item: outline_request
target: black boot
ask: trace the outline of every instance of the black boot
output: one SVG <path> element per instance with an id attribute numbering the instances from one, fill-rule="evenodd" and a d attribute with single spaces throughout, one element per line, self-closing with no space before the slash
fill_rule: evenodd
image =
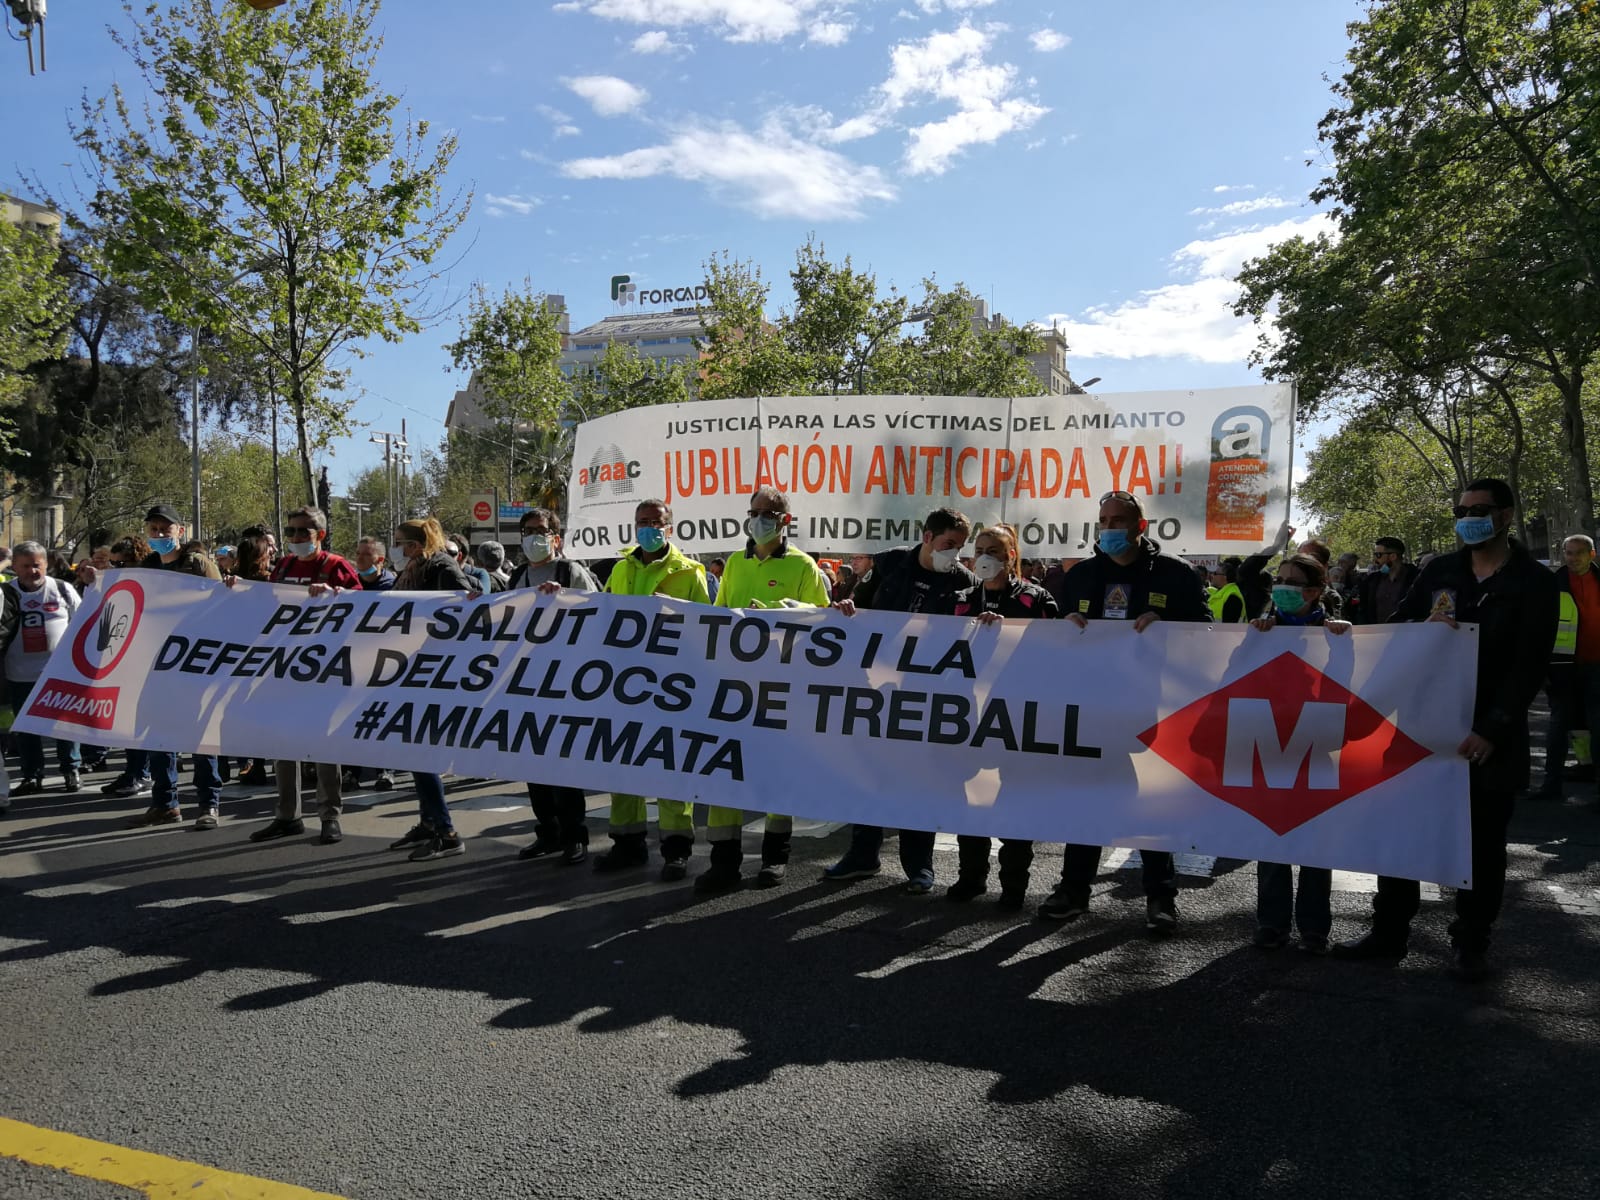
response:
<path id="1" fill-rule="evenodd" d="M 756 878 L 757 886 L 767 888 L 780 886 L 785 881 L 791 848 L 791 833 L 767 831 L 763 836 L 761 851 L 762 866 Z"/>
<path id="2" fill-rule="evenodd" d="M 646 835 L 642 832 L 613 835 L 611 849 L 593 858 L 595 872 L 608 873 L 645 865 L 649 859 Z"/>
<path id="3" fill-rule="evenodd" d="M 693 834 L 674 833 L 661 837 L 661 852 L 664 861 L 661 876 L 662 881 L 676 881 L 685 879 L 693 844 Z"/>
<path id="4" fill-rule="evenodd" d="M 695 880 L 695 888 L 697 892 L 713 894 L 734 890 L 742 885 L 743 881 L 740 871 L 742 859 L 742 850 L 738 837 L 715 841 L 711 844 L 710 867 Z"/>

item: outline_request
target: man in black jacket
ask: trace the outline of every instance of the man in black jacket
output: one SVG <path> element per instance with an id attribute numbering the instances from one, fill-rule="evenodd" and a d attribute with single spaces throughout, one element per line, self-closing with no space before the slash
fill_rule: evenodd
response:
<path id="1" fill-rule="evenodd" d="M 931 513 L 925 521 L 920 545 L 893 548 L 874 556 L 871 570 L 860 580 L 851 599 L 839 602 L 838 611 L 850 616 L 857 608 L 914 613 L 953 614 L 956 593 L 976 585 L 979 579 L 959 563 L 958 555 L 970 536 L 971 522 L 963 513 L 943 507 Z M 884 832 L 880 826 L 853 825 L 851 843 L 842 859 L 824 871 L 824 877 L 836 883 L 875 876 L 880 871 L 879 852 Z M 900 830 L 899 843 L 901 863 L 907 879 L 906 892 L 923 896 L 931 892 L 935 882 L 933 859 L 935 836 L 932 831 Z"/>
<path id="2" fill-rule="evenodd" d="M 1469 762 L 1473 888 L 1456 891 L 1456 919 L 1450 926 L 1457 972 L 1467 979 L 1481 979 L 1488 971 L 1486 956 L 1492 926 L 1502 907 L 1506 866 L 1505 837 L 1515 794 L 1526 785 L 1529 765 L 1528 710 L 1543 682 L 1556 634 L 1558 604 L 1556 579 L 1519 544 L 1508 538 L 1515 511 L 1515 494 L 1503 479 L 1482 479 L 1468 483 L 1454 509 L 1457 536 L 1466 544 L 1461 550 L 1437 556 L 1423 568 L 1392 619 L 1399 622 L 1441 621 L 1455 628 L 1460 621 L 1479 625 L 1476 692 L 1471 731 L 1457 750 Z M 1379 877 L 1370 931 L 1333 947 L 1337 957 L 1397 961 L 1406 955 L 1410 923 L 1419 910 L 1420 888 L 1416 880 Z"/>
<path id="3" fill-rule="evenodd" d="M 1101 498 L 1097 541 L 1093 557 L 1075 566 L 1066 576 L 1063 592 L 1062 617 L 1083 627 L 1091 620 L 1121 620 L 1130 622 L 1140 634 L 1158 619 L 1204 623 L 1212 620 L 1198 576 L 1185 560 L 1162 553 L 1158 544 L 1147 536 L 1148 525 L 1140 500 L 1128 492 L 1112 491 Z M 1092 882 L 1099 865 L 1101 847 L 1070 844 L 1065 846 L 1061 883 L 1040 907 L 1041 917 L 1071 921 L 1087 912 Z M 1175 863 L 1170 852 L 1141 850 L 1148 929 L 1170 934 L 1177 926 Z"/>
<path id="4" fill-rule="evenodd" d="M 1356 624 L 1365 625 L 1386 623 L 1390 620 L 1417 577 L 1417 568 L 1406 560 L 1406 545 L 1400 538 L 1384 536 L 1375 540 L 1373 554 L 1373 568 L 1361 578 L 1352 612 L 1345 615 Z"/>

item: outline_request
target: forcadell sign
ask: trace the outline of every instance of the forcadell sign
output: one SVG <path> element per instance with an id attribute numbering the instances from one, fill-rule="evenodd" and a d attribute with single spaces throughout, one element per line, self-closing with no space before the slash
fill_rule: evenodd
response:
<path id="1" fill-rule="evenodd" d="M 680 303 L 696 303 L 709 299 L 709 291 L 703 283 L 689 286 L 658 288 L 641 288 L 631 282 L 631 275 L 622 274 L 611 276 L 611 299 L 619 305 L 653 306 Z"/>

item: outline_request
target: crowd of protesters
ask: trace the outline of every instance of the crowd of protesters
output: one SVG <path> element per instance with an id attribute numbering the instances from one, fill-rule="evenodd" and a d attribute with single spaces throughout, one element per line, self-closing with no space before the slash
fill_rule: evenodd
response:
<path id="1" fill-rule="evenodd" d="M 0 649 L 11 712 L 20 712 L 82 596 L 106 571 L 168 570 L 215 580 L 301 586 L 316 595 L 356 589 L 491 594 L 526 588 L 664 596 L 723 607 L 832 606 L 845 616 L 872 609 L 996 620 L 1126 621 L 1140 634 L 1157 621 L 1316 627 L 1337 638 L 1356 624 L 1434 621 L 1478 624 L 1477 691 L 1471 732 L 1459 750 L 1469 764 L 1474 887 L 1458 891 L 1451 933 L 1460 974 L 1480 978 L 1504 890 L 1506 825 L 1530 769 L 1528 710 L 1541 687 L 1548 690 L 1552 713 L 1542 797 L 1561 794 L 1569 748 L 1585 758 L 1582 732 L 1600 717 L 1600 583 L 1589 538 L 1568 538 L 1559 570 L 1551 572 L 1510 535 L 1516 497 L 1501 479 L 1468 483 L 1453 510 L 1461 548 L 1411 563 L 1399 538 L 1376 538 L 1369 567 L 1313 538 L 1294 544 L 1291 525 L 1254 555 L 1198 566 L 1166 552 L 1152 539 L 1140 498 L 1118 490 L 1101 497 L 1095 545 L 1086 557 L 1049 563 L 1021 558 L 1016 531 L 1002 524 L 975 530 L 963 513 L 939 508 L 924 520 L 920 543 L 871 555 L 814 558 L 790 542 L 790 502 L 776 488 L 759 487 L 749 501 L 744 552 L 699 563 L 675 545 L 669 505 L 647 498 L 635 510 L 636 541 L 616 558 L 586 565 L 564 556 L 559 514 L 540 507 L 525 512 L 514 549 L 449 534 L 432 517 L 404 521 L 390 540 L 362 537 L 348 559 L 328 548 L 328 518 L 314 506 L 292 511 L 281 533 L 256 525 L 208 554 L 170 506 L 150 508 L 138 532 L 97 547 L 77 565 L 34 541 L 0 552 Z M 1294 944 L 1308 953 L 1393 961 L 1405 955 L 1419 896 L 1416 881 L 1380 878 L 1369 931 L 1343 942 L 1332 942 L 1331 873 L 1323 868 L 1260 863 L 1255 944 L 1268 950 Z M 344 795 L 369 782 L 380 792 L 396 786 L 390 770 L 352 764 L 244 761 L 190 754 L 194 829 L 217 828 L 222 788 L 236 766 L 241 784 L 276 783 L 275 815 L 248 836 L 254 843 L 304 835 L 304 792 L 313 792 L 322 844 L 339 843 Z M 178 754 L 124 748 L 121 771 L 98 789 L 110 798 L 147 798 L 131 828 L 181 823 Z M 529 783 L 537 834 L 520 856 L 575 865 L 589 859 L 585 796 L 579 789 Z M 413 773 L 418 823 L 391 847 L 423 861 L 463 854 L 440 775 Z M 646 797 L 613 794 L 607 850 L 591 860 L 601 873 L 641 869 L 650 861 Z M 706 820 L 711 862 L 694 886 L 705 893 L 741 887 L 743 811 L 712 806 Z M 1060 881 L 1038 908 L 1043 918 L 1069 922 L 1086 914 L 1102 848 L 1068 844 Z M 1179 923 L 1174 857 L 1147 849 L 1141 856 L 1147 928 L 1168 935 Z M 695 837 L 693 804 L 656 799 L 662 879 L 685 878 Z M 884 829 L 857 824 L 843 856 L 822 874 L 837 883 L 878 875 Z M 989 891 L 990 839 L 963 835 L 949 900 L 968 903 Z M 935 891 L 934 833 L 900 829 L 897 848 L 908 894 Z M 998 903 L 1014 911 L 1025 905 L 1034 846 L 1023 839 L 1001 839 Z M 787 876 L 794 814 L 767 814 L 756 886 L 779 887 Z M 46 791 L 45 740 L 20 732 L 9 735 L 17 774 L 9 795 L 26 798 Z M 53 749 L 62 792 L 79 792 L 84 772 L 106 769 L 108 749 L 58 740 Z"/>

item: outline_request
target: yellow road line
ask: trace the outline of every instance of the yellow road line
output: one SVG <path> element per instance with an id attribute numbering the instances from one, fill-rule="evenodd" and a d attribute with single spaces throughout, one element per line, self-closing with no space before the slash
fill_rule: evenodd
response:
<path id="1" fill-rule="evenodd" d="M 342 1200 L 337 1196 L 106 1143 L 0 1118 L 0 1156 L 39 1166 L 61 1169 L 76 1175 L 141 1191 L 152 1200 L 291 1200 Z"/>

